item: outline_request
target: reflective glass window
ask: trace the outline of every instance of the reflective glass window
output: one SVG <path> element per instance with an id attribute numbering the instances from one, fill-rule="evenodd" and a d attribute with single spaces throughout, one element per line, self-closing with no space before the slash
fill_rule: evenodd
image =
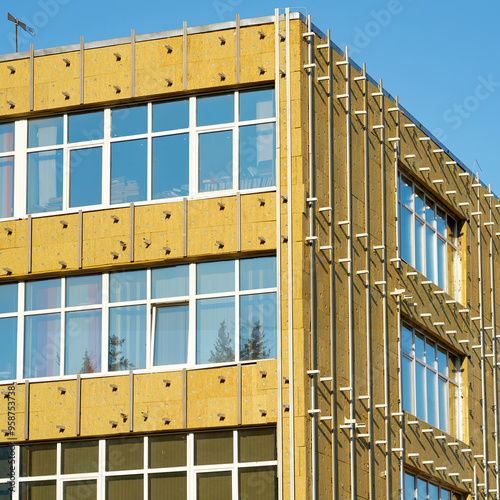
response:
<path id="1" fill-rule="evenodd" d="M 189 292 L 189 266 L 185 265 L 175 266 L 152 269 L 151 273 L 152 279 L 152 299 L 187 296 Z"/>
<path id="2" fill-rule="evenodd" d="M 269 257 L 264 257 L 245 259 L 240 260 L 240 290 L 246 290 L 276 287 L 276 257 L 271 256 Z"/>
<path id="3" fill-rule="evenodd" d="M 17 312 L 18 308 L 18 283 L 8 283 L 6 284 L 0 284 L 0 314 Z"/>
<path id="4" fill-rule="evenodd" d="M 0 218 L 7 218 L 13 216 L 14 198 L 14 156 L 9 156 L 0 158 Z"/>
<path id="5" fill-rule="evenodd" d="M 275 96 L 274 89 L 265 89 L 267 90 L 249 91 L 240 92 L 240 98 L 239 102 L 240 112 L 240 121 L 271 118 L 275 116 Z"/>
<path id="6" fill-rule="evenodd" d="M 234 94 L 226 94 L 222 95 L 219 95 L 197 98 L 197 125 L 199 126 L 212 125 L 233 122 L 234 120 Z"/>
<path id="7" fill-rule="evenodd" d="M 141 106 L 137 106 L 114 109 L 111 112 L 111 136 L 113 138 L 143 134 L 147 132 L 147 108 L 146 104 Z"/>
<path id="8" fill-rule="evenodd" d="M 227 261 L 221 261 L 202 263 L 197 265 L 197 293 L 202 294 L 234 291 L 235 287 L 235 265 L 234 261 L 229 260 Z"/>
<path id="9" fill-rule="evenodd" d="M 68 116 L 68 142 L 72 143 L 97 140 L 103 139 L 104 133 L 104 111 L 95 111 L 93 112 L 70 114 Z"/>
<path id="10" fill-rule="evenodd" d="M 146 299 L 147 291 L 147 272 L 144 270 L 137 270 L 135 271 L 128 271 L 112 273 L 109 276 L 109 281 L 110 291 L 109 298 L 110 302 L 122 302 Z"/>
<path id="11" fill-rule="evenodd" d="M 66 278 L 66 306 L 70 307 L 75 306 L 81 306 L 99 304 L 102 302 L 102 275 L 87 275 L 83 276 L 77 276 Z"/>
<path id="12" fill-rule="evenodd" d="M 199 135 L 199 168 L 198 172 L 199 176 L 199 192 L 205 192 L 232 189 L 233 185 L 233 132 L 230 130 L 216 132 L 204 133 Z"/>
<path id="13" fill-rule="evenodd" d="M 89 148 L 72 150 L 70 154 L 70 207 L 76 207 L 102 204 L 102 147 L 96 147 L 94 148 Z"/>
<path id="14" fill-rule="evenodd" d="M 8 317 L 6 318 L 0 318 L 0 336 L 2 348 L 0 351 L 0 380 L 16 379 L 17 342 L 17 317 Z"/>
<path id="15" fill-rule="evenodd" d="M 156 314 L 155 337 L 154 362 L 154 366 L 177 364 L 182 364 L 187 362 L 188 337 L 189 329 L 189 309 L 186 304 L 181 306 L 175 306 L 156 308 Z"/>
<path id="16" fill-rule="evenodd" d="M 185 100 L 170 101 L 166 102 L 153 104 L 153 132 L 169 131 L 187 128 L 189 125 L 189 102 L 186 98 Z"/>
<path id="17" fill-rule="evenodd" d="M 56 117 L 32 119 L 28 120 L 28 148 L 51 146 L 62 144 L 63 140 L 63 116 L 56 116 Z"/>
<path id="18" fill-rule="evenodd" d="M 63 170 L 63 151 L 59 149 L 58 150 L 30 153 L 28 155 L 28 180 L 27 209 L 28 213 L 35 213 L 48 212 L 62 210 Z"/>
<path id="19" fill-rule="evenodd" d="M 25 286 L 25 308 L 27 311 L 59 308 L 61 304 L 61 279 L 52 279 L 50 280 L 44 280 L 27 282 Z"/>
<path id="20" fill-rule="evenodd" d="M 0 125 L 0 153 L 11 152 L 9 151 L 14 151 L 15 123 L 4 123 Z"/>

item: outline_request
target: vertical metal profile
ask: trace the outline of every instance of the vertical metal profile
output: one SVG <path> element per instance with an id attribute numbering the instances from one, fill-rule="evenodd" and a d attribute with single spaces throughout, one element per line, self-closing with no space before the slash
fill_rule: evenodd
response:
<path id="1" fill-rule="evenodd" d="M 84 104 L 84 38 L 82 35 L 80 38 L 80 104 Z"/>
<path id="2" fill-rule="evenodd" d="M 183 23 L 183 90 L 187 90 L 187 23 L 185 20 Z"/>
<path id="3" fill-rule="evenodd" d="M 188 216 L 188 212 L 187 197 L 183 198 L 183 257 L 187 257 L 187 230 Z"/>
<path id="4" fill-rule="evenodd" d="M 390 414 L 390 382 L 389 373 L 390 359 L 388 315 L 387 286 L 388 271 L 387 264 L 388 255 L 387 248 L 387 211 L 386 204 L 387 200 L 386 169 L 385 132 L 385 104 L 383 92 L 383 83 L 381 78 L 379 82 L 380 101 L 381 125 L 381 171 L 382 239 L 383 250 L 382 251 L 382 263 L 383 275 L 382 279 L 385 284 L 383 291 L 382 311 L 383 319 L 382 325 L 383 331 L 383 347 L 384 351 L 383 358 L 384 388 L 384 399 L 386 415 L 385 422 L 386 458 L 386 497 L 391 499 L 392 491 L 391 446 L 390 419 L 386 416 Z"/>
<path id="5" fill-rule="evenodd" d="M 129 423 L 129 432 L 133 432 L 134 410 L 134 379 L 133 370 L 129 370 L 129 413 L 128 417 Z"/>
<path id="6" fill-rule="evenodd" d="M 289 411 L 290 415 L 289 424 L 289 433 L 290 437 L 289 441 L 290 451 L 289 457 L 290 463 L 290 487 L 289 500 L 295 500 L 295 426 L 294 417 L 295 413 L 294 408 L 294 351 L 293 330 L 294 326 L 293 303 L 294 290 L 293 283 L 293 254 L 292 199 L 292 154 L 291 109 L 291 76 L 290 45 L 290 9 L 286 7 L 285 12 L 286 34 L 286 47 L 285 51 L 286 63 L 286 93 L 287 99 L 286 104 L 287 114 L 286 118 L 287 132 L 287 195 L 288 199 L 287 203 L 288 245 L 288 335 L 289 343 L 288 347 L 289 365 Z"/>
<path id="7" fill-rule="evenodd" d="M 27 260 L 27 272 L 30 273 L 32 272 L 32 216 L 28 214 L 27 222 L 28 226 L 27 247 L 27 253 L 28 251 Z"/>
<path id="8" fill-rule="evenodd" d="M 283 460 L 284 456 L 283 449 L 283 369 L 282 336 L 281 305 L 282 301 L 281 288 L 281 213 L 281 145 L 280 94 L 280 75 L 278 70 L 280 57 L 279 20 L 280 22 L 279 9 L 276 8 L 274 18 L 275 42 L 275 98 L 276 120 L 276 237 L 276 274 L 277 296 L 278 298 L 276 310 L 277 320 L 277 366 L 278 384 L 277 388 L 278 410 L 277 441 L 278 467 L 277 471 L 278 481 L 278 500 L 283 500 Z M 239 225 L 238 238 L 239 249 L 241 250 L 241 205 L 239 211 L 237 224 Z M 237 199 L 239 206 L 242 200 Z"/>
<path id="9" fill-rule="evenodd" d="M 500 493 L 500 438 L 499 434 L 500 430 L 499 414 L 498 375 L 498 351 L 497 347 L 498 341 L 496 337 L 496 305 L 495 282 L 495 275 L 494 268 L 495 262 L 493 253 L 495 249 L 493 241 L 493 232 L 491 232 L 489 246 L 490 268 L 490 293 L 491 313 L 493 362 L 494 402 L 495 452 L 496 476 L 496 490 Z M 490 221 L 493 221 L 491 197 L 489 199 L 490 217 Z"/>
<path id="10" fill-rule="evenodd" d="M 371 210 L 370 201 L 370 185 L 369 136 L 368 99 L 368 85 L 366 67 L 366 62 L 363 65 L 363 88 L 364 128 L 363 140 L 364 146 L 365 208 L 365 224 L 366 240 L 365 269 L 369 271 L 366 276 L 366 300 L 365 304 L 366 310 L 366 333 L 367 355 L 367 386 L 368 432 L 370 441 L 369 444 L 369 498 L 375 498 L 375 470 L 374 447 L 373 392 L 373 382 L 372 378 L 373 368 L 372 320 L 371 307 L 372 300 L 371 287 L 371 274 L 370 270 L 371 262 L 371 233 L 370 214 Z"/>
<path id="11" fill-rule="evenodd" d="M 34 47 L 32 43 L 30 45 L 30 88 L 29 99 L 30 111 L 34 111 Z"/>
<path id="12" fill-rule="evenodd" d="M 241 43 L 240 34 L 240 16 L 238 13 L 236 16 L 236 83 L 240 83 L 240 41 Z"/>
<path id="13" fill-rule="evenodd" d="M 75 414 L 76 422 L 75 433 L 78 437 L 79 436 L 81 431 L 81 376 L 82 375 L 78 374 L 76 380 L 76 416 Z"/>
<path id="14" fill-rule="evenodd" d="M 236 219 L 236 226 L 237 236 L 236 234 L 237 242 L 237 252 L 241 252 L 241 194 L 238 190 L 236 197 L 236 208 L 237 212 Z"/>
<path id="15" fill-rule="evenodd" d="M 187 371 L 185 367 L 182 371 L 182 380 L 183 388 L 182 393 L 183 397 L 182 404 L 182 426 L 185 430 L 187 427 Z"/>
<path id="16" fill-rule="evenodd" d="M 132 29 L 131 32 L 131 97 L 135 97 L 135 29 Z"/>
<path id="17" fill-rule="evenodd" d="M 334 90 L 333 81 L 333 62 L 330 29 L 327 29 L 328 57 L 328 141 L 329 185 L 330 229 L 329 227 L 330 238 L 329 242 L 330 248 L 330 329 L 331 367 L 332 386 L 331 395 L 332 431 L 332 486 L 333 500 L 339 499 L 338 486 L 338 448 L 337 443 L 338 439 L 337 426 L 337 394 L 335 389 L 337 385 L 336 342 L 335 322 L 336 318 L 335 312 L 336 308 L 334 250 L 334 168 L 333 137 L 334 133 L 333 112 L 333 94 Z"/>
<path id="18" fill-rule="evenodd" d="M 355 368 L 354 310 L 353 296 L 354 292 L 353 273 L 353 243 L 352 239 L 353 233 L 352 184 L 352 160 L 351 115 L 350 111 L 351 103 L 351 80 L 350 76 L 351 70 L 349 62 L 349 49 L 346 45 L 345 53 L 346 69 L 345 79 L 346 89 L 346 102 L 345 106 L 346 114 L 346 141 L 347 211 L 347 217 L 349 222 L 347 226 L 348 250 L 348 267 L 349 271 L 348 278 L 348 327 L 349 359 L 349 383 L 350 391 L 349 418 L 352 423 L 356 419 L 355 400 L 356 389 Z M 356 445 L 355 426 L 352 425 L 350 431 L 351 496 L 352 500 L 356 500 L 357 494 Z"/>
<path id="19" fill-rule="evenodd" d="M 135 207 L 134 203 L 130 203 L 130 262 L 134 262 L 135 244 Z"/>
<path id="20" fill-rule="evenodd" d="M 489 492 L 489 485 L 488 462 L 489 458 L 488 449 L 488 427 L 486 373 L 485 340 L 484 319 L 483 286 L 483 273 L 482 269 L 483 265 L 482 245 L 481 234 L 481 214 L 477 214 L 477 245 L 478 257 L 477 261 L 478 269 L 478 286 L 480 327 L 481 377 L 481 403 L 483 426 L 482 432 L 483 438 L 484 480 L 483 481 L 486 494 Z M 477 189 L 477 211 L 481 212 L 480 186 Z"/>
<path id="21" fill-rule="evenodd" d="M 237 425 L 242 425 L 242 368 L 241 363 L 238 363 L 237 366 Z"/>
<path id="22" fill-rule="evenodd" d="M 83 264 L 83 211 L 79 209 L 78 216 L 78 268 L 82 270 Z"/>
<path id="23" fill-rule="evenodd" d="M 25 382 L 25 405 L 24 411 L 25 409 L 24 422 L 24 438 L 26 441 L 29 440 L 29 424 L 30 402 L 30 384 L 28 379 L 26 379 Z"/>

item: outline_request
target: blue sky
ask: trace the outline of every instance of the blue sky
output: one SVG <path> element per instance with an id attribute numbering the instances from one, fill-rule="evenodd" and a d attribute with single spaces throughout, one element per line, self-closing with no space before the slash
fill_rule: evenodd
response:
<path id="1" fill-rule="evenodd" d="M 37 49 L 78 43 L 80 35 L 89 41 L 128 36 L 133 27 L 138 34 L 181 28 L 184 20 L 193 26 L 233 20 L 238 12 L 242 18 L 273 15 L 275 8 L 289 7 L 311 15 L 313 23 L 324 32 L 330 27 L 332 40 L 341 47 L 349 44 L 351 57 L 359 64 L 366 62 L 368 73 L 377 80 L 382 77 L 385 89 L 393 95 L 399 95 L 401 104 L 432 132 L 459 158 L 499 195 L 500 191 L 499 133 L 500 89 L 500 1 L 486 0 L 474 4 L 460 0 L 393 0 L 303 1 L 300 8 L 284 4 L 274 4 L 260 0 L 193 0 L 186 2 L 111 0 L 3 0 L 0 18 L 0 54 L 15 52 L 14 25 L 6 19 L 8 11 L 35 29 L 36 37 L 32 39 L 20 33 L 19 50 L 27 50 L 31 41 Z"/>

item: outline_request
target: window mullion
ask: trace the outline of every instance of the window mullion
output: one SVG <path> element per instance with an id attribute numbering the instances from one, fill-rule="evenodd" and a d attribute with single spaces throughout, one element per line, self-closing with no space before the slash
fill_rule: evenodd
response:
<path id="1" fill-rule="evenodd" d="M 17 327 L 17 336 L 18 334 L 17 343 L 17 375 L 16 379 L 19 380 L 23 379 L 24 373 L 24 326 L 25 290 L 25 282 L 19 282 L 18 287 L 18 304 Z"/>
<path id="2" fill-rule="evenodd" d="M 198 170 L 199 166 L 198 155 L 198 148 L 199 138 L 196 129 L 196 103 L 197 105 L 196 97 L 191 97 L 189 100 L 189 193 L 191 197 L 198 193 L 198 183 L 199 175 Z"/>
<path id="3" fill-rule="evenodd" d="M 27 120 L 17 120 L 15 126 L 15 142 L 14 147 L 15 151 L 14 156 L 14 205 L 13 207 L 14 217 L 18 218 L 26 216 L 27 210 L 27 144 L 28 124 Z"/>
<path id="4" fill-rule="evenodd" d="M 110 108 L 104 108 L 104 124 L 102 152 L 102 162 L 103 166 L 102 171 L 102 203 L 105 207 L 110 205 L 111 179 L 111 147 L 110 143 L 111 129 L 111 112 Z"/>
<path id="5" fill-rule="evenodd" d="M 196 363 L 196 339 L 197 331 L 196 312 L 197 308 L 196 291 L 196 264 L 192 263 L 189 266 L 189 300 L 188 304 L 189 315 L 188 320 L 189 324 L 188 345 L 188 353 L 187 360 L 188 366 L 194 366 Z"/>
<path id="6" fill-rule="evenodd" d="M 147 116 L 147 128 L 148 132 L 147 139 L 147 183 L 146 196 L 147 200 L 152 200 L 152 186 L 153 178 L 152 176 L 153 140 L 151 135 L 152 131 L 152 104 L 150 101 L 147 106 L 148 113 Z"/>
<path id="7" fill-rule="evenodd" d="M 108 362 L 109 342 L 109 273 L 104 273 L 102 277 L 102 327 L 101 350 L 101 371 L 106 374 L 109 370 Z"/>
<path id="8" fill-rule="evenodd" d="M 66 278 L 61 278 L 61 298 L 60 321 L 60 374 L 63 375 L 65 374 L 65 354 L 66 332 L 66 315 L 65 310 L 66 300 Z"/>

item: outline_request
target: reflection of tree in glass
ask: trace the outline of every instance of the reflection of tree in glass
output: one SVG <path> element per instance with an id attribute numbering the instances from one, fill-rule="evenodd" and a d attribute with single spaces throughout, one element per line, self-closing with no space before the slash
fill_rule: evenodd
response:
<path id="1" fill-rule="evenodd" d="M 128 359 L 123 356 L 120 356 L 122 352 L 120 349 L 126 338 L 120 339 L 118 335 L 111 335 L 109 342 L 109 370 L 120 370 L 133 369 L 134 365 Z"/>
<path id="2" fill-rule="evenodd" d="M 241 360 L 251 360 L 268 358 L 270 354 L 270 350 L 266 346 L 265 334 L 259 320 L 253 322 L 252 330 L 245 344 L 241 348 Z"/>
<path id="3" fill-rule="evenodd" d="M 220 324 L 216 340 L 214 344 L 214 350 L 211 350 L 211 354 L 209 359 L 209 363 L 217 363 L 221 362 L 234 361 L 235 357 L 234 350 L 231 345 L 232 343 L 232 339 L 231 334 L 226 331 L 226 325 L 224 319 Z"/>
<path id="4" fill-rule="evenodd" d="M 85 349 L 85 352 L 83 358 L 82 366 L 79 373 L 94 373 L 98 371 L 97 366 L 95 362 L 95 354 L 89 354 L 88 349 Z"/>

